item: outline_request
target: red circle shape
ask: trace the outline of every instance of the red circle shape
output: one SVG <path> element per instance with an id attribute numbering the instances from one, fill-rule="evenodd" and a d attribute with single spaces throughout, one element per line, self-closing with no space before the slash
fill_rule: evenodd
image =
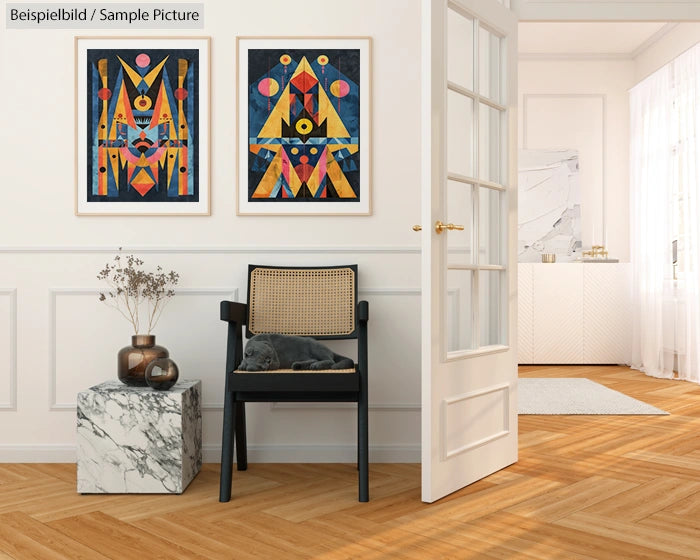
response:
<path id="1" fill-rule="evenodd" d="M 309 159 L 308 156 L 304 155 L 303 154 L 300 158 L 300 162 L 304 164 L 308 163 Z"/>
<path id="2" fill-rule="evenodd" d="M 111 97 L 112 93 L 110 89 L 106 88 L 102 88 L 97 92 L 98 97 L 102 100 L 107 100 Z"/>
<path id="3" fill-rule="evenodd" d="M 187 90 L 183 88 L 177 88 L 174 92 L 174 94 L 175 98 L 179 100 L 183 100 L 187 98 L 188 94 Z"/>
<path id="4" fill-rule="evenodd" d="M 143 107 L 144 106 L 146 106 L 148 104 L 146 100 L 142 99 L 140 100 L 139 101 L 139 105 Z"/>

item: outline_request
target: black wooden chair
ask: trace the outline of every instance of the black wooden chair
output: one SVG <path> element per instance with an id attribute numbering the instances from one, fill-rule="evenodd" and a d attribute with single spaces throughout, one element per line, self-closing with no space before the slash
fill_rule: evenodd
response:
<path id="1" fill-rule="evenodd" d="M 357 302 L 357 265 L 326 267 L 281 267 L 249 265 L 247 304 L 222 300 L 220 308 L 221 320 L 228 322 L 228 329 L 220 491 L 220 502 L 229 501 L 231 496 L 234 433 L 236 440 L 237 470 L 247 470 L 245 402 L 358 402 L 358 437 L 357 460 L 359 475 L 359 502 L 369 502 L 368 465 L 368 375 L 367 342 L 368 301 Z M 318 371 L 278 370 L 259 372 L 237 371 L 243 356 L 243 326 L 247 338 L 264 332 L 313 337 L 317 339 L 357 339 L 358 360 L 353 369 Z"/>

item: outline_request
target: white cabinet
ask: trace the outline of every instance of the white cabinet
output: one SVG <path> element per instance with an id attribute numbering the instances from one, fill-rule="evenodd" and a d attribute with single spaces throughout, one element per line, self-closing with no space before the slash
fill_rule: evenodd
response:
<path id="1" fill-rule="evenodd" d="M 586 263 L 532 264 L 523 263 L 518 266 L 519 283 L 518 325 L 519 363 L 550 364 L 591 364 L 628 363 L 630 352 L 631 311 L 630 306 L 630 265 L 626 263 Z"/>
<path id="2" fill-rule="evenodd" d="M 534 344 L 533 337 L 534 333 L 533 324 L 534 319 L 533 298 L 533 265 L 529 264 L 518 264 L 518 362 L 523 364 L 534 363 Z"/>

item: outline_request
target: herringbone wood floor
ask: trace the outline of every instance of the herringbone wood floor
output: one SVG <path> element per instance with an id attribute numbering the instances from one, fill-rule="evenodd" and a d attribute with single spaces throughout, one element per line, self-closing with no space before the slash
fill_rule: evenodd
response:
<path id="1" fill-rule="evenodd" d="M 127 495 L 82 496 L 75 493 L 75 467 L 71 464 L 0 464 L 0 559 L 182 559 L 403 558 L 620 560 L 629 559 L 668 560 L 684 558 L 700 559 L 700 387 L 690 383 L 652 379 L 623 367 L 521 367 L 521 377 L 587 377 L 673 413 L 669 416 L 520 416 L 520 462 L 432 505 L 421 504 L 419 465 L 371 464 L 371 503 L 357 504 L 356 470 L 353 465 L 323 464 L 251 464 L 247 472 L 234 474 L 234 499 L 228 504 L 218 504 L 218 465 L 207 465 L 182 496 Z"/>

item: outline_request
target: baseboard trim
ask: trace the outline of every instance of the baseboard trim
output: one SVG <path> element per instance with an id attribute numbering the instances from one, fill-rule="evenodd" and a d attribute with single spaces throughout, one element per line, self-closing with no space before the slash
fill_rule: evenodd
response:
<path id="1" fill-rule="evenodd" d="M 248 458 L 251 463 L 351 463 L 356 461 L 356 445 L 250 445 L 248 449 Z M 0 445 L 0 463 L 71 463 L 76 461 L 76 449 L 74 445 Z M 369 461 L 375 463 L 418 463 L 421 459 L 420 445 L 386 445 L 370 446 Z M 202 451 L 204 463 L 219 463 L 221 456 L 221 446 L 214 444 L 204 444 Z"/>

